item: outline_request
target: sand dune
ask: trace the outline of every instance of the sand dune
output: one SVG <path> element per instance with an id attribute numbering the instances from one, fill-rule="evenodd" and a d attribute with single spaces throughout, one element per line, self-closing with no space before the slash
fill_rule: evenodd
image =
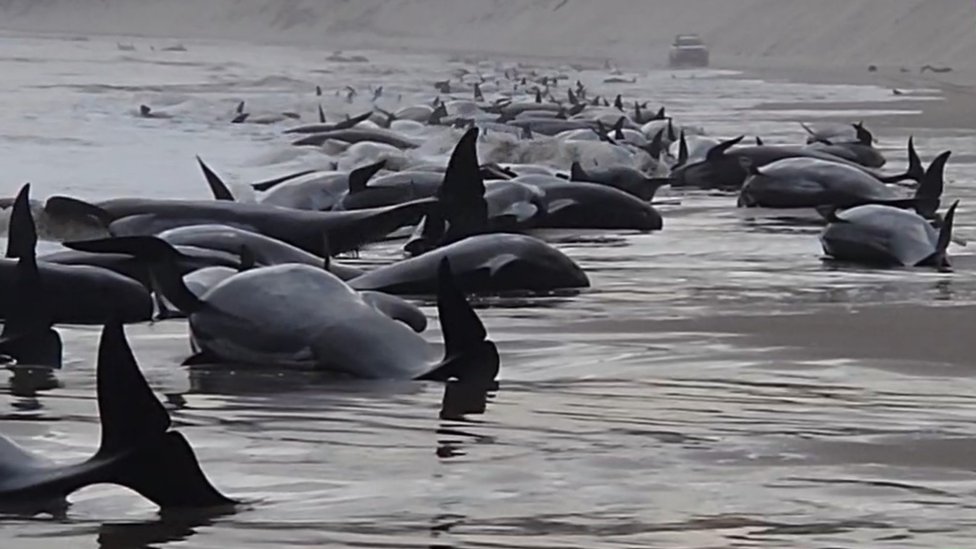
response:
<path id="1" fill-rule="evenodd" d="M 0 0 L 0 29 L 84 33 L 133 34 L 187 38 L 223 38 L 320 44 L 324 47 L 349 49 L 373 47 L 570 57 L 610 58 L 651 67 L 663 64 L 668 44 L 676 32 L 700 32 L 713 47 L 716 62 L 741 66 L 832 67 L 876 65 L 918 67 L 926 63 L 976 70 L 976 8 L 972 0 L 141 0 Z"/>

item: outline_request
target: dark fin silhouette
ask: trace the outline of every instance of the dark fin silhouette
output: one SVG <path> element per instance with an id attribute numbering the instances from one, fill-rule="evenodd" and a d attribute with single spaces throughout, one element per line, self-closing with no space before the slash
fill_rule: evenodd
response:
<path id="1" fill-rule="evenodd" d="M 149 117 L 151 113 L 151 109 L 148 105 L 143 104 L 139 106 L 140 110 L 140 115 L 143 117 Z"/>
<path id="2" fill-rule="evenodd" d="M 37 266 L 36 257 L 37 234 L 29 203 L 30 184 L 24 184 L 14 201 L 10 217 L 7 258 L 18 258 L 10 301 L 0 337 L 0 353 L 13 358 L 20 364 L 61 368 L 62 344 L 59 334 L 51 328 L 54 322 L 53 307 L 43 287 L 42 279 Z"/>
<path id="3" fill-rule="evenodd" d="M 578 161 L 574 161 L 571 166 L 569 181 L 579 181 L 586 182 L 591 181 L 590 176 L 586 173 L 584 169 Z"/>
<path id="4" fill-rule="evenodd" d="M 200 156 L 195 157 L 204 175 L 213 195 L 216 200 L 235 201 L 234 196 L 227 186 L 217 174 L 204 163 Z"/>
<path id="5" fill-rule="evenodd" d="M 683 129 L 680 134 L 679 143 L 679 152 L 676 167 L 686 164 L 689 158 L 689 153 L 686 136 Z"/>
<path id="6" fill-rule="evenodd" d="M 30 254 L 22 256 L 18 261 L 10 300 L 0 339 L 0 354 L 16 359 L 17 365 L 28 366 L 42 366 L 55 369 L 61 368 L 63 344 L 59 335 L 53 328 L 53 310 L 44 288 L 34 255 Z"/>
<path id="7" fill-rule="evenodd" d="M 951 151 L 946 151 L 941 154 L 932 162 L 922 178 L 914 196 L 915 200 L 926 201 L 930 209 L 926 211 L 919 211 L 920 215 L 927 217 L 934 215 L 935 211 L 938 207 L 944 190 L 944 169 L 948 160 L 951 155 Z"/>
<path id="8" fill-rule="evenodd" d="M 587 106 L 584 102 L 579 102 L 570 109 L 567 114 L 570 116 L 575 116 L 579 114 L 585 110 Z"/>
<path id="9" fill-rule="evenodd" d="M 322 89 L 320 85 L 316 85 L 315 88 L 315 92 L 316 96 L 322 96 Z"/>
<path id="10" fill-rule="evenodd" d="M 618 94 L 615 99 L 613 104 L 615 108 L 623 112 L 624 108 L 623 102 L 621 94 Z"/>
<path id="11" fill-rule="evenodd" d="M 659 160 L 664 149 L 663 144 L 663 136 L 664 130 L 663 128 L 657 132 L 649 144 L 645 147 L 645 151 L 655 160 Z"/>
<path id="12" fill-rule="evenodd" d="M 482 101 L 482 103 L 485 99 L 481 89 L 479 83 L 474 83 L 474 99 L 477 101 Z"/>
<path id="13" fill-rule="evenodd" d="M 725 154 L 725 152 L 742 141 L 745 136 L 738 136 L 737 138 L 731 139 L 720 143 L 709 150 L 706 155 L 706 160 L 716 160 Z"/>
<path id="14" fill-rule="evenodd" d="M 918 181 L 921 185 L 925 180 L 927 171 L 922 164 L 920 159 L 915 149 L 914 144 L 913 137 L 910 137 L 908 143 L 908 167 L 905 173 L 891 176 L 883 176 L 879 178 L 882 182 L 889 183 L 895 183 L 906 180 Z"/>
<path id="15" fill-rule="evenodd" d="M 579 102 L 579 101 L 576 95 L 571 88 L 567 88 L 567 90 L 568 100 L 570 104 L 576 106 Z"/>
<path id="16" fill-rule="evenodd" d="M 153 393 L 138 367 L 120 322 L 112 321 L 104 326 L 98 352 L 97 377 L 97 398 L 102 429 L 101 446 L 92 461 L 123 458 L 113 465 L 109 480 L 136 491 L 165 510 L 222 506 L 228 506 L 236 503 L 219 493 L 204 475 L 191 448 L 183 436 L 176 432 L 168 432 L 171 422 L 168 413 Z"/>
<path id="17" fill-rule="evenodd" d="M 323 109 L 320 103 L 318 106 L 318 116 L 319 122 L 323 124 L 326 123 L 326 117 Z"/>
<path id="18" fill-rule="evenodd" d="M 857 142 L 862 145 L 870 147 L 873 146 L 874 138 L 873 133 L 866 129 L 862 121 L 857 123 L 853 124 L 856 134 Z"/>
<path id="19" fill-rule="evenodd" d="M 475 127 L 468 130 L 462 137 L 452 153 L 443 181 L 437 196 L 441 211 L 448 224 L 445 238 L 448 243 L 483 231 L 487 226 L 488 215 L 486 202 L 484 198 L 485 189 L 476 148 L 479 129 Z"/>
<path id="20" fill-rule="evenodd" d="M 949 209 L 943 219 L 940 228 L 936 251 L 931 258 L 927 259 L 924 263 L 930 263 L 941 269 L 948 269 L 950 266 L 946 252 L 949 245 L 953 240 L 952 234 L 955 212 L 960 201 L 956 200 Z"/>
<path id="21" fill-rule="evenodd" d="M 441 214 L 436 211 L 431 211 L 420 221 L 404 246 L 404 251 L 411 256 L 418 256 L 435 248 L 443 238 L 446 231 L 446 224 Z"/>
<path id="22" fill-rule="evenodd" d="M 304 170 L 302 171 L 257 183 L 251 184 L 252 188 L 258 191 L 267 191 L 284 182 L 313 173 L 315 173 L 315 170 Z"/>
<path id="23" fill-rule="evenodd" d="M 99 344 L 96 376 L 98 405 L 101 422 L 101 442 L 96 456 L 119 454 L 155 440 L 168 430 L 171 424 L 168 414 L 152 392 L 142 375 L 126 340 L 122 323 L 118 321 L 110 321 L 104 326 Z"/>
<path id="24" fill-rule="evenodd" d="M 360 167 L 350 172 L 348 185 L 350 194 L 353 194 L 364 191 L 367 187 L 369 181 L 374 175 L 385 167 L 386 161 L 382 160 L 375 163 Z"/>
<path id="25" fill-rule="evenodd" d="M 448 116 L 448 112 L 445 105 L 441 103 L 436 106 L 434 110 L 428 118 L 427 123 L 429 125 L 440 125 L 442 118 Z"/>
<path id="26" fill-rule="evenodd" d="M 53 216 L 59 216 L 72 218 L 89 219 L 97 222 L 105 228 L 114 220 L 114 216 L 102 208 L 88 202 L 70 197 L 62 196 L 55 196 L 49 198 L 45 203 L 45 212 Z"/>
<path id="27" fill-rule="evenodd" d="M 758 146 L 763 146 L 764 144 L 763 140 L 758 136 L 756 136 L 755 139 L 755 144 Z"/>
<path id="28" fill-rule="evenodd" d="M 535 95 L 535 103 L 540 104 L 543 102 L 542 94 L 541 89 L 537 88 L 536 88 Z"/>
<path id="29" fill-rule="evenodd" d="M 182 257 L 182 254 L 166 241 L 153 236 L 126 236 L 92 240 L 65 242 L 64 246 L 76 250 L 94 253 L 114 253 L 130 255 L 150 263 L 154 287 L 184 314 L 190 314 L 203 308 L 204 304 L 197 296 L 186 287 L 176 260 Z"/>
<path id="30" fill-rule="evenodd" d="M 257 259 L 252 249 L 245 244 L 240 247 L 240 263 L 238 267 L 238 272 L 243 272 L 255 268 L 257 264 Z"/>
<path id="31" fill-rule="evenodd" d="M 637 124 L 641 124 L 642 116 L 641 104 L 639 101 L 635 101 L 634 106 L 634 120 Z"/>
<path id="32" fill-rule="evenodd" d="M 610 103 L 609 102 L 606 98 L 602 98 L 602 103 L 604 107 L 610 107 Z"/>
<path id="33" fill-rule="evenodd" d="M 373 112 L 371 111 L 352 117 L 347 117 L 347 119 L 339 122 L 334 125 L 333 130 L 338 130 L 349 129 L 368 119 L 372 116 Z"/>
<path id="34" fill-rule="evenodd" d="M 499 368 L 499 357 L 494 343 L 489 340 L 484 326 L 460 289 L 452 271 L 449 259 L 445 257 L 441 260 L 438 270 L 438 292 L 437 307 L 445 342 L 445 356 L 442 362 L 432 370 L 417 378 L 422 380 L 445 381 L 453 378 L 462 382 L 483 383 L 492 383 L 497 376 Z"/>
<path id="35" fill-rule="evenodd" d="M 620 140 L 624 140 L 625 136 L 623 132 L 623 128 L 626 120 L 626 118 L 621 116 L 612 128 L 614 132 L 614 139 Z"/>
<path id="36" fill-rule="evenodd" d="M 238 104 L 235 110 L 236 114 L 240 114 L 244 113 L 245 101 L 241 100 Z"/>
<path id="37" fill-rule="evenodd" d="M 35 257 L 38 237 L 29 202 L 30 185 L 29 183 L 22 186 L 15 198 L 11 210 L 8 228 L 8 243 L 6 253 L 6 258 L 14 258 Z"/>
<path id="38" fill-rule="evenodd" d="M 810 137 L 817 138 L 817 134 L 815 130 L 814 130 L 804 122 L 800 122 L 801 127 L 805 130 Z"/>
<path id="39" fill-rule="evenodd" d="M 654 117 L 653 120 L 662 120 L 666 118 L 667 118 L 666 113 L 666 109 L 662 106 L 657 112 Z"/>
<path id="40" fill-rule="evenodd" d="M 669 118 L 667 123 L 668 141 L 673 143 L 677 138 L 674 128 L 673 123 L 673 119 Z"/>
<path id="41" fill-rule="evenodd" d="M 248 117 L 249 117 L 249 113 L 241 113 L 237 115 L 231 120 L 231 123 L 237 124 L 245 122 Z"/>

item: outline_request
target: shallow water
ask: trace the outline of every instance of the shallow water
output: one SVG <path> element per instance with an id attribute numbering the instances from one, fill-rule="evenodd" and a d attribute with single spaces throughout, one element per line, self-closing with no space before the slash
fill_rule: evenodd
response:
<path id="1" fill-rule="evenodd" d="M 120 488 L 100 485 L 76 493 L 65 518 L 2 518 L 1 547 L 271 547 L 304 546 L 393 547 L 961 547 L 973 534 L 976 380 L 965 366 L 861 360 L 796 358 L 789 349 L 763 347 L 706 328 L 710 318 L 727 314 L 769 315 L 771 331 L 779 314 L 818 310 L 827 315 L 894 302 L 916 306 L 972 304 L 976 299 L 971 248 L 954 247 L 955 273 L 920 270 L 880 271 L 827 266 L 820 259 L 817 227 L 807 213 L 737 210 L 734 196 L 663 192 L 681 204 L 662 207 L 666 230 L 653 234 L 553 231 L 545 235 L 587 270 L 594 287 L 578 295 L 480 300 L 480 313 L 504 357 L 499 388 L 488 400 L 485 413 L 440 420 L 443 385 L 420 383 L 340 383 L 308 374 L 190 369 L 178 365 L 189 353 L 185 323 L 172 321 L 126 328 L 143 370 L 218 488 L 249 503 L 232 515 L 160 517 L 151 505 Z M 187 43 L 188 53 L 151 51 L 143 40 L 135 52 L 117 51 L 114 39 L 77 40 L 0 38 L 0 193 L 6 197 L 31 180 L 33 195 L 207 197 L 193 158 L 198 153 L 234 182 L 254 181 L 328 159 L 290 147 L 280 125 L 228 124 L 239 99 L 255 112 L 296 110 L 309 122 L 320 99 L 332 113 L 365 111 L 363 95 L 350 105 L 334 93 L 345 86 L 384 85 L 388 108 L 434 97 L 431 83 L 462 64 L 431 57 L 367 53 L 372 64 L 325 62 L 328 52 L 224 43 Z M 759 133 L 770 142 L 795 142 L 805 137 L 795 120 L 859 119 L 863 114 L 809 107 L 826 102 L 877 102 L 872 112 L 889 113 L 890 91 L 873 87 L 768 83 L 721 71 L 648 73 L 633 84 L 602 84 L 603 73 L 588 70 L 579 77 L 604 94 L 622 93 L 666 104 L 678 118 L 718 136 Z M 94 450 L 98 433 L 92 368 L 98 329 L 65 327 L 66 365 L 53 379 L 10 377 L 0 399 L 2 432 L 28 448 L 58 460 L 83 459 Z M 973 133 L 913 129 L 924 162 L 946 147 L 958 151 L 949 167 L 948 198 L 962 197 L 957 236 L 974 239 L 972 162 Z M 892 171 L 903 168 L 905 129 L 878 128 Z M 699 318 L 704 333 L 645 331 L 646 320 Z M 361 263 L 391 260 L 397 248 L 387 243 L 365 252 Z M 135 116 L 140 102 L 174 117 L 156 121 Z M 796 109 L 756 109 L 766 103 L 796 103 Z M 441 341 L 436 321 L 427 337 Z M 450 141 L 425 152 L 443 154 Z"/>

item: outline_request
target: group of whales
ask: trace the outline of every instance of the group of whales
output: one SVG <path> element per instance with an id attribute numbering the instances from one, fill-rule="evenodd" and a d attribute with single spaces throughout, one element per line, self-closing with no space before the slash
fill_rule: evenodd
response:
<path id="1" fill-rule="evenodd" d="M 500 354 L 465 295 L 570 290 L 589 287 L 588 275 L 570 258 L 540 237 L 539 229 L 661 230 L 664 224 L 653 198 L 661 186 L 736 192 L 740 207 L 812 208 L 823 218 L 822 247 L 831 258 L 874 265 L 946 267 L 956 204 L 940 215 L 947 151 L 924 168 L 909 138 L 907 171 L 899 175 L 880 172 L 885 162 L 864 124 L 812 129 L 805 145 L 742 145 L 743 136 L 721 142 L 678 124 L 663 111 L 647 112 L 645 103 L 590 99 L 582 83 L 568 90 L 568 104 L 553 99 L 550 92 L 559 80 L 544 78 L 525 101 L 505 95 L 489 103 L 475 81 L 475 102 L 458 98 L 389 111 L 379 109 L 329 125 L 320 109 L 320 123 L 286 131 L 303 136 L 293 144 L 349 154 L 358 146 L 375 153 L 418 149 L 421 128 L 442 127 L 457 139 L 447 163 L 417 161 L 404 167 L 386 157 L 345 170 L 302 171 L 252 185 L 257 201 L 241 201 L 215 172 L 199 161 L 214 200 L 114 199 L 92 202 L 60 195 L 32 205 L 27 184 L 10 200 L 7 258 L 0 259 L 0 315 L 4 320 L 0 351 L 21 365 L 60 367 L 62 344 L 54 324 L 104 325 L 96 370 L 102 442 L 94 457 L 78 465 L 56 466 L 41 461 L 0 437 L 0 505 L 60 506 L 74 489 L 107 481 L 129 487 L 164 508 L 234 504 L 208 482 L 183 436 L 169 430 L 169 418 L 145 382 L 126 343 L 122 324 L 186 316 L 192 352 L 186 364 L 233 364 L 309 368 L 355 378 L 448 381 L 490 386 L 499 372 Z M 596 166 L 572 161 L 566 170 L 513 158 L 481 163 L 478 150 L 489 134 L 523 142 L 593 143 L 613 161 Z M 97 226 L 107 237 L 64 242 L 65 250 L 38 256 L 35 210 L 49 220 Z M 405 259 L 367 271 L 332 256 L 401 237 Z M 435 295 L 444 351 L 426 341 L 427 316 L 408 298 Z M 452 86 L 439 83 L 439 89 L 451 95 Z"/>

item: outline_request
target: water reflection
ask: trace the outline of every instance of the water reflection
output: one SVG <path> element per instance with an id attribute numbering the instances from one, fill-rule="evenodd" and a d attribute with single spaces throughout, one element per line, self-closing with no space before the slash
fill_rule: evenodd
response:
<path id="1" fill-rule="evenodd" d="M 9 394 L 17 398 L 11 403 L 12 407 L 20 411 L 37 411 L 43 408 L 41 401 L 38 397 L 39 393 L 48 391 L 61 387 L 60 383 L 54 374 L 54 370 L 42 367 L 35 368 L 31 367 L 14 366 L 9 368 L 12 374 L 8 382 Z"/>
<path id="2" fill-rule="evenodd" d="M 214 525 L 221 518 L 233 514 L 234 510 L 224 509 L 215 509 L 211 510 L 201 510 L 170 512 L 161 513 L 157 519 L 149 521 L 125 523 L 104 523 L 98 528 L 97 541 L 99 547 L 106 549 L 140 549 L 175 542 L 183 542 L 194 535 L 202 528 Z"/>

